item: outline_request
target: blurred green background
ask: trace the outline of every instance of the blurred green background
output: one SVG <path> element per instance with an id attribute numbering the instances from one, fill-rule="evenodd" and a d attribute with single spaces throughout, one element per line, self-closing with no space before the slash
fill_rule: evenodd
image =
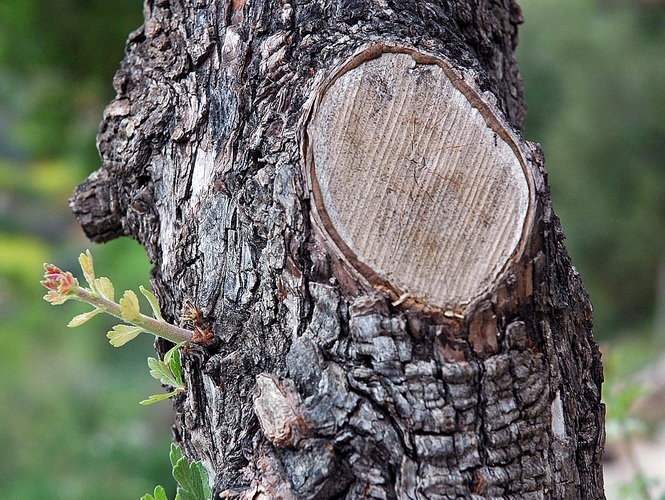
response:
<path id="1" fill-rule="evenodd" d="M 41 300 L 41 263 L 48 261 L 74 271 L 78 254 L 90 246 L 96 259 L 98 274 L 110 276 L 119 290 L 149 284 L 149 266 L 142 247 L 130 240 L 118 240 L 103 246 L 89 245 L 68 209 L 67 200 L 78 183 L 99 166 L 94 140 L 103 109 L 113 96 L 111 80 L 122 56 L 127 34 L 142 24 L 141 0 L 0 0 L 0 318 L 0 369 L 2 374 L 0 416 L 0 499 L 136 499 L 159 483 L 172 488 L 168 463 L 171 411 L 169 402 L 142 408 L 137 402 L 160 388 L 149 376 L 145 360 L 153 351 L 151 338 L 138 338 L 131 348 L 112 349 L 103 334 L 113 323 L 100 316 L 74 331 L 64 327 L 72 316 L 87 309 L 83 304 L 71 304 L 55 308 Z M 625 405 L 611 404 L 620 381 L 661 357 L 665 339 L 665 1 L 522 0 L 526 23 L 521 27 L 518 53 L 529 107 L 525 136 L 544 145 L 555 208 L 568 237 L 567 246 L 594 302 L 597 339 L 604 344 L 609 369 L 605 391 L 610 418 L 627 419 Z"/>
<path id="2" fill-rule="evenodd" d="M 45 290 L 39 284 L 42 262 L 53 262 L 64 269 L 78 271 L 77 255 L 90 246 L 96 261 L 98 275 L 111 276 L 117 291 L 149 284 L 149 265 L 142 246 L 126 238 L 102 246 L 89 244 L 69 211 L 67 201 L 76 186 L 100 165 L 95 146 L 95 136 L 104 106 L 114 97 L 111 81 L 121 59 L 127 35 L 142 24 L 142 0 L 0 0 L 0 318 L 0 401 L 0 499 L 137 499 L 160 483 L 173 493 L 168 456 L 172 410 L 170 402 L 144 407 L 137 402 L 163 389 L 149 376 L 146 358 L 154 352 L 149 336 L 140 336 L 129 348 L 113 349 L 103 334 L 115 323 L 102 315 L 74 330 L 65 327 L 71 316 L 89 309 L 85 304 L 71 302 L 56 308 L 41 300 Z"/>

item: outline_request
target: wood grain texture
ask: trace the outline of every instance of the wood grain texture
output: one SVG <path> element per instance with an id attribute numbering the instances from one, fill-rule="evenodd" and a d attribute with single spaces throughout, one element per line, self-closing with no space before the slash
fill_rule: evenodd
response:
<path id="1" fill-rule="evenodd" d="M 408 53 L 385 53 L 342 74 L 325 92 L 308 128 L 314 165 L 312 176 L 316 178 L 314 196 L 319 198 L 326 213 L 327 231 L 332 232 L 351 262 L 360 263 L 397 288 L 398 294 L 407 293 L 425 303 L 460 310 L 490 288 L 517 249 L 524 232 L 531 200 L 531 191 L 522 163 L 511 146 L 489 126 L 484 116 L 454 84 L 438 64 L 418 64 Z"/>

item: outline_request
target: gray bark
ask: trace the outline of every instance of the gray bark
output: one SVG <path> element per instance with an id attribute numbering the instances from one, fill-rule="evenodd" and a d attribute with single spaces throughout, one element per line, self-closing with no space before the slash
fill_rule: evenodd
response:
<path id="1" fill-rule="evenodd" d="M 106 110 L 97 141 L 104 166 L 78 188 L 71 205 L 87 235 L 96 242 L 126 235 L 141 241 L 155 266 L 152 283 L 167 318 L 176 323 L 187 299 L 197 307 L 216 338 L 209 346 L 191 346 L 184 357 L 187 393 L 177 399 L 174 438 L 191 458 L 202 460 L 213 476 L 216 495 L 249 498 L 602 498 L 603 405 L 599 402 L 602 368 L 592 333 L 591 304 L 565 249 L 563 232 L 551 207 L 540 147 L 524 143 L 536 185 L 533 230 L 520 259 L 491 291 L 463 315 L 450 317 L 441 310 L 394 305 L 390 295 L 356 286 L 310 227 L 310 202 L 303 178 L 302 130 L 307 103 L 323 79 L 366 44 L 379 42 L 416 49 L 446 60 L 473 79 L 476 87 L 505 115 L 505 125 L 519 131 L 526 111 L 514 52 L 521 10 L 512 0 L 401 1 L 339 0 L 256 1 L 146 0 L 144 25 L 130 36 L 124 61 L 113 82 L 118 95 Z"/>

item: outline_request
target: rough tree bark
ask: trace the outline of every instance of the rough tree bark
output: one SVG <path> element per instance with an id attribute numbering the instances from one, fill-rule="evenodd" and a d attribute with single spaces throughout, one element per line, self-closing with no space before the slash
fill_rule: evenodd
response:
<path id="1" fill-rule="evenodd" d="M 602 498 L 603 407 L 600 402 L 601 362 L 592 334 L 591 304 L 565 249 L 563 232 L 551 206 L 541 150 L 519 137 L 526 109 L 514 52 L 521 12 L 513 0 L 230 0 L 146 0 L 144 25 L 130 36 L 124 61 L 113 82 L 118 95 L 106 110 L 97 141 L 104 166 L 79 187 L 71 204 L 88 237 L 97 242 L 127 235 L 141 242 L 155 266 L 152 283 L 167 318 L 176 322 L 187 300 L 201 311 L 203 325 L 216 334 L 211 345 L 189 347 L 184 359 L 188 392 L 177 400 L 174 436 L 190 457 L 202 460 L 212 475 L 217 497 L 268 498 Z"/>

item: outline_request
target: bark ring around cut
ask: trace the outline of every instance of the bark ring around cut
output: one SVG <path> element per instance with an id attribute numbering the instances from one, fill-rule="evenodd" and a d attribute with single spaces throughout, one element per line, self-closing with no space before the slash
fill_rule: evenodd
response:
<path id="1" fill-rule="evenodd" d="M 315 222 L 333 242 L 341 257 L 373 285 L 389 286 L 397 295 L 407 293 L 420 303 L 461 311 L 492 288 L 511 262 L 518 258 L 529 231 L 534 193 L 531 177 L 519 141 L 508 129 L 493 106 L 483 100 L 478 92 L 459 78 L 449 64 L 438 58 L 406 49 L 380 47 L 363 52 L 346 64 L 322 89 L 312 109 L 306 129 L 307 173 L 312 192 Z"/>

